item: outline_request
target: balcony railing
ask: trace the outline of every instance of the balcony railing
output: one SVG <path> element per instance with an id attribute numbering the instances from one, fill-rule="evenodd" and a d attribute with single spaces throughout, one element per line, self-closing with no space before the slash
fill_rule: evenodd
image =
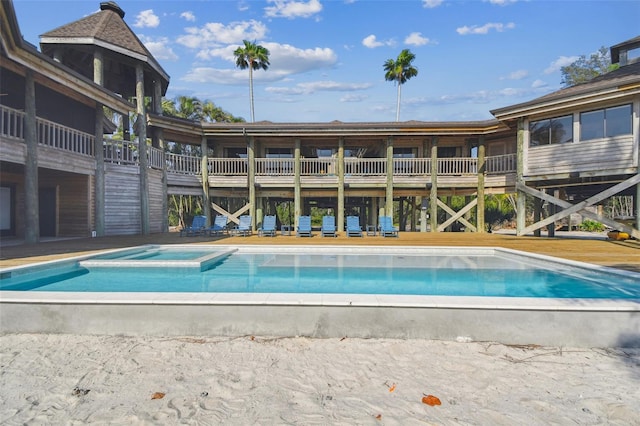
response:
<path id="1" fill-rule="evenodd" d="M 25 113 L 2 105 L 0 105 L 0 135 L 3 137 L 24 140 L 24 117 Z"/>
<path id="2" fill-rule="evenodd" d="M 258 176 L 294 176 L 294 158 L 255 158 L 255 174 Z"/>
<path id="3" fill-rule="evenodd" d="M 486 157 L 485 162 L 485 169 L 487 174 L 500 174 L 511 173 L 516 172 L 517 168 L 517 154 L 508 154 L 504 155 Z"/>
<path id="4" fill-rule="evenodd" d="M 175 154 L 171 153 L 166 153 L 166 160 L 167 172 L 178 174 L 193 175 L 201 175 L 201 158 L 199 157 Z M 232 158 L 227 160 L 233 160 Z"/>

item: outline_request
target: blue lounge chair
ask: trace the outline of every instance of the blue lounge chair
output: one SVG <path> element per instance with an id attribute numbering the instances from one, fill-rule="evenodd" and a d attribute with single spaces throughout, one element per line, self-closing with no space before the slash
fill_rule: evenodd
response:
<path id="1" fill-rule="evenodd" d="M 298 221 L 298 226 L 296 232 L 296 236 L 299 237 L 304 236 L 311 237 L 312 235 L 311 224 L 311 220 L 310 216 L 299 216 Z"/>
<path id="2" fill-rule="evenodd" d="M 242 236 L 248 236 L 252 235 L 252 233 L 251 216 L 247 215 L 243 215 L 239 217 L 239 223 L 236 229 L 235 230 L 235 234 Z"/>
<path id="3" fill-rule="evenodd" d="M 323 237 L 327 236 L 336 237 L 337 235 L 336 233 L 335 216 L 323 216 L 323 219 L 321 231 L 321 236 Z"/>
<path id="4" fill-rule="evenodd" d="M 267 236 L 276 237 L 276 215 L 266 215 L 263 219 L 262 227 L 258 231 L 258 236 Z"/>
<path id="5" fill-rule="evenodd" d="M 392 218 L 389 216 L 380 216 L 379 218 L 380 234 L 384 237 L 390 236 L 395 237 L 399 236 L 398 228 L 393 226 Z"/>
<path id="6" fill-rule="evenodd" d="M 211 236 L 224 234 L 227 230 L 227 225 L 228 219 L 226 215 L 219 215 L 214 218 L 214 223 L 209 229 L 209 235 Z"/>
<path id="7" fill-rule="evenodd" d="M 206 216 L 194 216 L 191 226 L 183 228 L 180 232 L 180 236 L 186 235 L 187 236 L 194 236 L 199 235 L 205 232 L 206 220 Z"/>
<path id="8" fill-rule="evenodd" d="M 360 225 L 358 216 L 348 216 L 346 224 L 346 231 L 347 237 L 357 236 L 362 238 L 362 229 Z"/>

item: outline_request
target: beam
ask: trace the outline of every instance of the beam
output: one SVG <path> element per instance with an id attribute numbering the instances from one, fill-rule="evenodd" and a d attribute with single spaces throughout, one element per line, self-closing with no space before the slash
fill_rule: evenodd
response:
<path id="1" fill-rule="evenodd" d="M 474 198 L 471 202 L 461 209 L 460 211 L 456 212 L 439 199 L 437 200 L 438 206 L 444 210 L 452 216 L 437 228 L 438 232 L 444 231 L 448 226 L 456 221 L 460 222 L 466 226 L 474 232 L 477 232 L 477 228 L 462 216 L 477 205 L 477 198 Z"/>
<path id="2" fill-rule="evenodd" d="M 251 204 L 249 203 L 246 204 L 234 213 L 230 213 L 220 206 L 212 202 L 211 201 L 211 206 L 213 210 L 223 215 L 227 216 L 228 220 L 237 224 L 239 224 L 239 217 L 251 208 Z"/>

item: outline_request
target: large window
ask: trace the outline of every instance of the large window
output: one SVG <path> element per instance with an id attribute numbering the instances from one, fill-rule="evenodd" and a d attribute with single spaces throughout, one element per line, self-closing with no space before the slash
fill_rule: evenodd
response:
<path id="1" fill-rule="evenodd" d="M 631 104 L 586 112 L 580 114 L 581 140 L 587 140 L 631 134 L 632 132 L 632 107 Z"/>
<path id="2" fill-rule="evenodd" d="M 562 144 L 574 141 L 573 140 L 573 119 L 571 115 L 536 121 L 531 122 L 529 126 L 530 136 L 530 147 L 553 144 Z"/>

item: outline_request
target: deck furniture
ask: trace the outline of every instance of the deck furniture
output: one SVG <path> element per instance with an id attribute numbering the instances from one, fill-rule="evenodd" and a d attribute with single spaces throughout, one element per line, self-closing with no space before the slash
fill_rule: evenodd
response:
<path id="1" fill-rule="evenodd" d="M 379 218 L 380 234 L 384 237 L 399 237 L 399 229 L 393 226 L 392 218 L 389 216 L 380 216 Z"/>
<path id="2" fill-rule="evenodd" d="M 241 236 L 248 236 L 252 235 L 251 222 L 251 216 L 247 215 L 243 215 L 239 217 L 239 221 L 238 225 L 232 232 L 233 234 Z"/>
<path id="3" fill-rule="evenodd" d="M 299 237 L 303 236 L 310 237 L 312 236 L 311 221 L 311 220 L 310 216 L 299 216 L 298 221 L 298 226 L 296 232 L 296 236 Z"/>
<path id="4" fill-rule="evenodd" d="M 225 215 L 217 215 L 214 220 L 213 224 L 208 230 L 210 236 L 221 235 L 227 232 L 227 227 L 228 217 Z"/>
<path id="5" fill-rule="evenodd" d="M 258 236 L 267 236 L 276 237 L 276 215 L 266 215 L 263 219 L 263 223 L 261 227 L 258 231 Z"/>
<path id="6" fill-rule="evenodd" d="M 321 231 L 321 236 L 323 237 L 327 236 L 332 237 L 337 237 L 335 221 L 335 216 L 323 216 L 323 219 Z"/>
<path id="7" fill-rule="evenodd" d="M 204 233 L 206 224 L 206 216 L 197 215 L 193 218 L 191 226 L 183 228 L 180 232 L 180 236 L 196 236 Z"/>
<path id="8" fill-rule="evenodd" d="M 360 225 L 359 218 L 358 216 L 348 216 L 346 223 L 346 233 L 347 237 L 353 237 L 351 236 L 361 237 L 363 236 L 362 229 Z"/>

